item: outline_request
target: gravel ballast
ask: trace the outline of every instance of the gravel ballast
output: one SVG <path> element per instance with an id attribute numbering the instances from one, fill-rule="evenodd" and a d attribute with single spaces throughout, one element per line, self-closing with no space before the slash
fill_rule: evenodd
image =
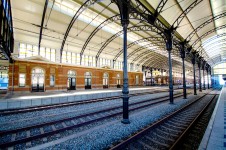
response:
<path id="1" fill-rule="evenodd" d="M 104 109 L 113 107 L 114 106 L 121 106 L 122 104 L 121 99 L 114 99 L 116 100 L 111 100 L 93 103 L 78 105 L 65 107 L 52 109 L 38 111 L 25 113 L 9 115 L 5 116 L 0 116 L 0 131 L 2 130 L 6 130 L 18 128 L 35 124 L 42 123 L 42 122 L 58 120 L 63 118 L 76 116 L 79 115 L 86 113 L 93 112 Z M 130 103 L 131 103 L 143 100 L 147 100 L 156 97 L 160 97 L 168 95 L 167 91 L 162 93 L 151 94 L 136 96 L 130 98 Z M 174 93 L 181 93 L 178 91 Z M 83 111 L 86 110 L 85 112 Z"/>
<path id="2" fill-rule="evenodd" d="M 174 111 L 186 104 L 193 99 L 198 97 L 196 96 L 189 96 L 188 99 L 184 99 L 176 100 L 174 104 L 171 104 L 165 103 L 155 106 L 150 109 L 142 110 L 142 111 L 130 114 L 130 119 L 131 123 L 126 125 L 122 124 L 120 119 L 116 119 L 107 123 L 92 128 L 88 130 L 82 131 L 78 133 L 70 135 L 61 139 L 35 147 L 31 148 L 32 149 L 75 149 L 77 150 L 82 149 L 80 150 L 89 149 L 104 149 L 108 148 L 113 144 L 120 140 L 125 138 L 137 131 L 150 124 L 154 122 L 173 111 Z"/>

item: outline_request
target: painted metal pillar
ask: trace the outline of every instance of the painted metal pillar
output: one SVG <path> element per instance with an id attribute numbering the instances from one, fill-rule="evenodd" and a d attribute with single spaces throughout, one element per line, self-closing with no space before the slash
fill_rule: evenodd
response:
<path id="1" fill-rule="evenodd" d="M 207 72 L 207 88 L 210 89 L 209 84 L 209 71 L 208 73 L 209 68 L 208 66 L 206 70 Z"/>
<path id="2" fill-rule="evenodd" d="M 199 75 L 199 91 L 202 92 L 202 88 L 201 77 L 201 60 L 198 61 Z"/>
<path id="3" fill-rule="evenodd" d="M 186 84 L 185 69 L 185 65 L 184 61 L 185 57 L 185 47 L 184 43 L 182 43 L 180 48 L 180 52 L 182 60 L 182 64 L 183 76 L 183 95 L 184 99 L 187 99 Z"/>
<path id="4" fill-rule="evenodd" d="M 112 66 L 114 70 L 115 68 L 115 60 L 113 60 L 113 66 Z"/>
<path id="5" fill-rule="evenodd" d="M 171 54 L 173 41 L 171 40 L 173 40 L 172 37 L 172 32 L 171 30 L 167 30 L 165 34 L 167 35 L 166 48 L 168 52 L 168 57 L 169 73 L 169 92 L 170 104 L 173 104 L 174 103 L 173 92 L 173 84 L 172 69 L 172 63 Z"/>
<path id="6" fill-rule="evenodd" d="M 122 91 L 123 95 L 123 118 L 122 123 L 126 124 L 130 123 L 129 118 L 129 96 L 128 79 L 127 61 L 127 25 L 129 24 L 124 24 L 123 27 L 124 34 L 123 45 L 123 63 L 124 61 L 123 66 L 124 64 L 123 69 L 123 87 Z"/>
<path id="7" fill-rule="evenodd" d="M 151 75 L 151 87 L 153 84 L 153 69 L 152 68 L 150 69 Z"/>
<path id="8" fill-rule="evenodd" d="M 203 68 L 202 66 L 203 70 L 203 90 L 206 90 L 205 83 L 205 61 L 203 61 Z"/>
<path id="9" fill-rule="evenodd" d="M 121 22 L 123 29 L 123 64 L 123 87 L 122 91 L 123 107 L 123 120 L 121 122 L 124 124 L 128 124 L 130 123 L 129 118 L 129 97 L 128 78 L 127 61 L 127 28 L 129 24 L 129 8 L 127 4 L 127 2 L 130 0 L 122 0 L 124 1 L 118 0 L 117 2 L 119 9 L 121 18 Z"/>
<path id="10" fill-rule="evenodd" d="M 163 69 L 161 69 L 161 85 L 163 85 Z"/>
<path id="11" fill-rule="evenodd" d="M 209 79 L 211 82 L 211 83 L 209 87 L 211 88 L 213 84 L 212 82 L 211 73 L 211 66 L 209 69 L 209 76 L 210 74 Z"/>
<path id="12" fill-rule="evenodd" d="M 193 80 L 194 88 L 194 95 L 197 95 L 196 84 L 196 70 L 195 66 L 196 58 L 195 53 L 192 53 L 193 57 L 192 57 L 193 71 L 193 76 L 194 80 L 193 78 L 194 82 Z"/>
<path id="13" fill-rule="evenodd" d="M 145 79 L 145 86 L 147 86 L 147 78 L 146 80 L 147 71 L 144 71 Z"/>

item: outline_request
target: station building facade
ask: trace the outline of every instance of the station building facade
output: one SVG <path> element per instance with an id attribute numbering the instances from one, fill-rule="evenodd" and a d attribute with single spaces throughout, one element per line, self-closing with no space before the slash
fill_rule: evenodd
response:
<path id="1" fill-rule="evenodd" d="M 57 63 L 51 62 L 45 58 L 41 56 L 35 56 L 28 59 L 23 59 L 15 58 L 13 63 L 9 65 L 9 85 L 8 90 L 18 92 L 38 92 L 49 91 L 66 90 L 70 90 L 108 88 L 121 88 L 123 83 L 123 73 L 121 70 L 117 70 L 111 69 L 106 66 L 102 68 L 94 67 L 77 66 L 68 64 Z M 143 85 L 142 79 L 143 75 L 142 72 L 128 72 L 128 80 L 129 86 L 139 86 Z"/>

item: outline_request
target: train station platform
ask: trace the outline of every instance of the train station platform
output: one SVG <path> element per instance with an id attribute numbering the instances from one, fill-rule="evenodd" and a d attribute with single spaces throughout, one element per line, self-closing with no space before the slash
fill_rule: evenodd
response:
<path id="1" fill-rule="evenodd" d="M 122 94 L 122 90 L 121 88 L 119 89 L 101 89 L 81 90 L 77 90 L 64 92 L 60 91 L 50 92 L 41 92 L 23 93 L 18 93 L 8 94 L 3 97 L 0 98 L 0 110 L 9 109 L 20 108 L 36 106 L 44 105 L 48 105 L 62 103 L 78 101 L 94 99 L 101 98 L 119 96 L 123 95 Z M 168 86 L 160 86 L 148 87 L 144 86 L 146 87 L 131 87 L 129 90 L 131 95 L 132 94 L 150 92 L 158 90 L 161 91 L 168 91 Z"/>
<path id="2" fill-rule="evenodd" d="M 225 85 L 222 89 L 213 113 L 209 122 L 208 126 L 204 135 L 201 143 L 199 147 L 199 150 L 222 150 L 226 149 L 226 87 Z"/>

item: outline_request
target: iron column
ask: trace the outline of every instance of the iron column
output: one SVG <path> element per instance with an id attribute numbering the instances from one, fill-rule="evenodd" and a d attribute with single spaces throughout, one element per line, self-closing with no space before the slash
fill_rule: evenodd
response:
<path id="1" fill-rule="evenodd" d="M 126 3 L 130 1 L 128 0 L 122 0 L 124 1 L 118 0 L 117 3 L 117 4 L 119 8 L 121 18 L 121 22 L 123 29 L 123 63 L 123 87 L 122 91 L 123 107 L 123 120 L 121 122 L 124 124 L 128 124 L 130 123 L 129 118 L 129 97 L 128 78 L 127 61 L 127 29 L 129 22 L 129 5 Z"/>
<path id="2" fill-rule="evenodd" d="M 203 71 L 203 90 L 206 90 L 205 85 L 205 61 L 203 61 L 203 67 L 202 65 Z"/>
<path id="3" fill-rule="evenodd" d="M 153 84 L 153 69 L 152 68 L 150 69 L 151 75 L 151 87 Z"/>
<path id="4" fill-rule="evenodd" d="M 207 70 L 207 79 L 208 89 L 210 89 L 209 82 L 209 72 L 210 74 L 209 70 L 210 66 L 208 65 L 206 72 Z"/>
<path id="5" fill-rule="evenodd" d="M 182 60 L 182 64 L 183 74 L 183 95 L 184 99 L 187 99 L 186 86 L 185 70 L 185 65 L 184 61 L 185 57 L 185 44 L 183 43 L 181 43 L 180 52 Z"/>
<path id="6" fill-rule="evenodd" d="M 202 88 L 201 77 L 201 60 L 198 61 L 199 75 L 199 91 L 202 92 Z"/>
<path id="7" fill-rule="evenodd" d="M 123 66 L 123 87 L 122 91 L 123 95 L 123 118 L 122 123 L 126 124 L 130 123 L 129 118 L 129 109 L 128 111 L 129 103 L 129 98 L 128 93 L 129 95 L 128 83 L 128 79 L 127 62 L 127 25 L 129 24 L 124 24 L 123 27 L 124 34 L 123 45 L 123 63 L 124 61 Z"/>
<path id="8" fill-rule="evenodd" d="M 195 63 L 196 59 L 195 53 L 192 53 L 193 57 L 192 58 L 193 69 L 194 83 L 194 95 L 197 95 L 196 86 L 196 76 L 195 69 L 196 71 L 195 67 Z"/>
<path id="9" fill-rule="evenodd" d="M 166 48 L 168 52 L 168 56 L 169 72 L 169 92 L 170 104 L 173 104 L 174 103 L 173 96 L 173 86 L 172 71 L 172 62 L 171 58 L 172 44 L 173 43 L 172 39 L 173 41 L 172 36 L 172 31 L 170 30 L 166 30 L 165 33 L 167 37 L 166 46 Z"/>
<path id="10" fill-rule="evenodd" d="M 147 86 L 146 73 L 147 71 L 145 69 L 144 73 L 145 77 L 145 86 Z"/>

